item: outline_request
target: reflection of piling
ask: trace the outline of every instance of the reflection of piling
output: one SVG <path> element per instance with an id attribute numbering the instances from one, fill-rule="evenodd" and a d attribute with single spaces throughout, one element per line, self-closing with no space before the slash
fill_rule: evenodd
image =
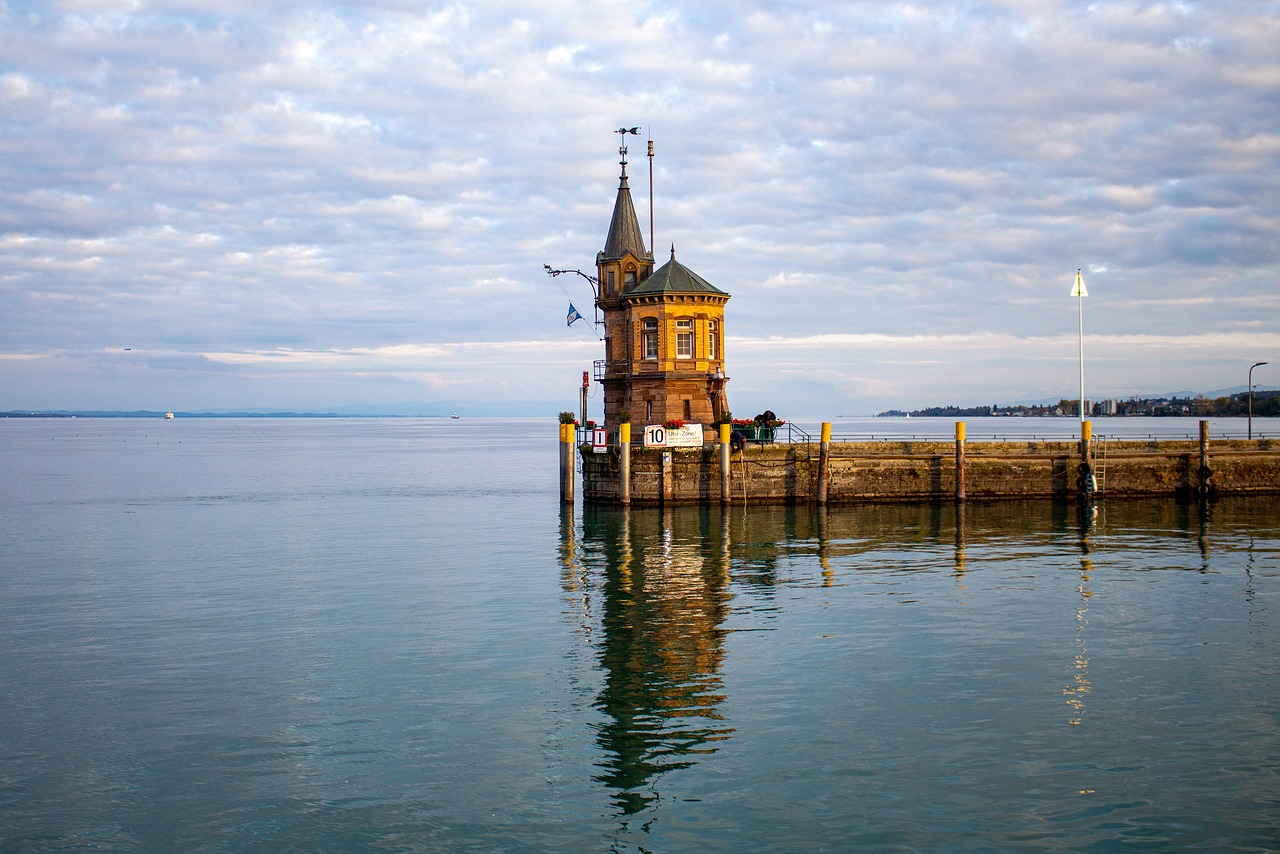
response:
<path id="1" fill-rule="evenodd" d="M 965 475 L 965 452 L 966 422 L 958 421 L 955 425 L 955 501 L 962 502 L 966 498 Z"/>
<path id="2" fill-rule="evenodd" d="M 829 472 L 829 463 L 831 436 L 831 422 L 822 422 L 821 429 L 820 456 L 819 461 L 817 491 L 817 501 L 819 505 L 825 505 L 827 501 Z"/>
<path id="3" fill-rule="evenodd" d="M 729 504 L 731 500 L 730 477 L 730 465 L 732 429 L 731 424 L 723 423 L 719 426 L 720 458 L 720 490 L 722 503 Z"/>
<path id="4" fill-rule="evenodd" d="M 574 503 L 574 424 L 560 423 L 560 487 L 561 499 L 563 503 Z"/>
<path id="5" fill-rule="evenodd" d="M 630 479 L 631 458 L 630 423 L 624 422 L 619 425 L 620 478 L 619 489 L 619 500 L 622 505 L 630 505 Z"/>

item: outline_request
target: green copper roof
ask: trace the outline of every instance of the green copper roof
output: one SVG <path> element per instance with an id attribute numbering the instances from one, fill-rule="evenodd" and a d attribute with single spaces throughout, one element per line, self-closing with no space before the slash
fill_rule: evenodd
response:
<path id="1" fill-rule="evenodd" d="M 675 259 L 673 248 L 671 260 L 656 270 L 644 280 L 634 285 L 625 292 L 625 297 L 670 293 L 704 293 L 728 296 L 728 294 L 714 286 Z"/>

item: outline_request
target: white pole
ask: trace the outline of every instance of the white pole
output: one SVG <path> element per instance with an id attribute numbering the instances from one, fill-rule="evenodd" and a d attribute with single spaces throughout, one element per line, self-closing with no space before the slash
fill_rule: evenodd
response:
<path id="1" fill-rule="evenodd" d="M 1083 280 L 1081 269 L 1078 268 L 1076 281 L 1071 294 L 1078 297 L 1079 313 L 1079 412 L 1081 425 L 1086 421 L 1085 404 L 1084 381 L 1083 342 L 1083 298 L 1088 294 Z"/>
<path id="2" fill-rule="evenodd" d="M 1080 419 L 1082 423 L 1085 421 L 1084 402 L 1084 374 L 1083 351 L 1083 295 L 1078 296 L 1079 314 L 1079 407 Z"/>

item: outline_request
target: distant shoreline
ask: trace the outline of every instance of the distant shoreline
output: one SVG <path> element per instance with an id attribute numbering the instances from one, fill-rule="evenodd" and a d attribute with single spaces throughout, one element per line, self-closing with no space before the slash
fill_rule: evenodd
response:
<path id="1" fill-rule="evenodd" d="M 450 419 L 450 415 L 445 414 L 431 415 L 409 415 L 385 413 L 358 413 L 354 414 L 311 412 L 189 412 L 174 411 L 174 418 L 315 418 L 338 419 L 387 418 L 433 418 Z M 0 418 L 45 418 L 58 419 L 81 418 L 152 418 L 165 420 L 167 412 L 161 411 L 16 411 L 0 412 Z"/>

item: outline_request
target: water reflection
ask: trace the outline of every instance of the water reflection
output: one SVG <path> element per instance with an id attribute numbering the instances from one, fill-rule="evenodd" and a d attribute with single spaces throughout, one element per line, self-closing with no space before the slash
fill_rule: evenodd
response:
<path id="1" fill-rule="evenodd" d="M 1032 502 L 845 507 L 584 508 L 579 523 L 570 509 L 562 517 L 560 555 L 567 614 L 583 643 L 574 654 L 585 654 L 596 677 L 585 700 L 599 715 L 594 738 L 599 751 L 595 781 L 607 788 L 619 816 L 632 816 L 656 807 L 662 777 L 708 762 L 724 741 L 735 736 L 722 673 L 731 631 L 768 631 L 783 620 L 798 588 L 828 588 L 844 603 L 850 588 L 859 596 L 895 596 L 902 605 L 932 599 L 931 607 L 939 607 L 940 583 L 998 593 L 1014 566 L 1021 586 L 1029 572 L 1044 568 L 1043 584 L 1052 589 L 1053 567 L 1071 568 L 1074 604 L 1061 603 L 1052 625 L 1073 627 L 1058 636 L 1061 669 L 1044 687 L 1049 697 L 1061 690 L 1067 725 L 1084 725 L 1094 681 L 1090 671 L 1090 607 L 1103 608 L 1093 616 L 1110 626 L 1117 617 L 1106 609 L 1121 575 L 1159 568 L 1222 572 L 1247 555 L 1245 597 L 1252 598 L 1253 537 L 1244 538 L 1276 503 L 1180 505 L 1169 502 L 1094 503 Z"/>
<path id="2" fill-rule="evenodd" d="M 693 508 L 621 511 L 609 508 L 588 508 L 584 511 L 579 565 L 566 571 L 567 588 L 586 609 L 584 616 L 599 631 L 594 641 L 604 682 L 593 705 L 604 716 L 596 738 L 602 752 L 597 779 L 610 789 L 619 812 L 628 816 L 646 809 L 659 798 L 654 785 L 659 776 L 691 766 L 734 732 L 719 710 L 725 699 L 719 671 L 724 657 L 724 623 L 728 610 L 728 518 Z M 562 557 L 571 546 L 562 545 Z"/>

